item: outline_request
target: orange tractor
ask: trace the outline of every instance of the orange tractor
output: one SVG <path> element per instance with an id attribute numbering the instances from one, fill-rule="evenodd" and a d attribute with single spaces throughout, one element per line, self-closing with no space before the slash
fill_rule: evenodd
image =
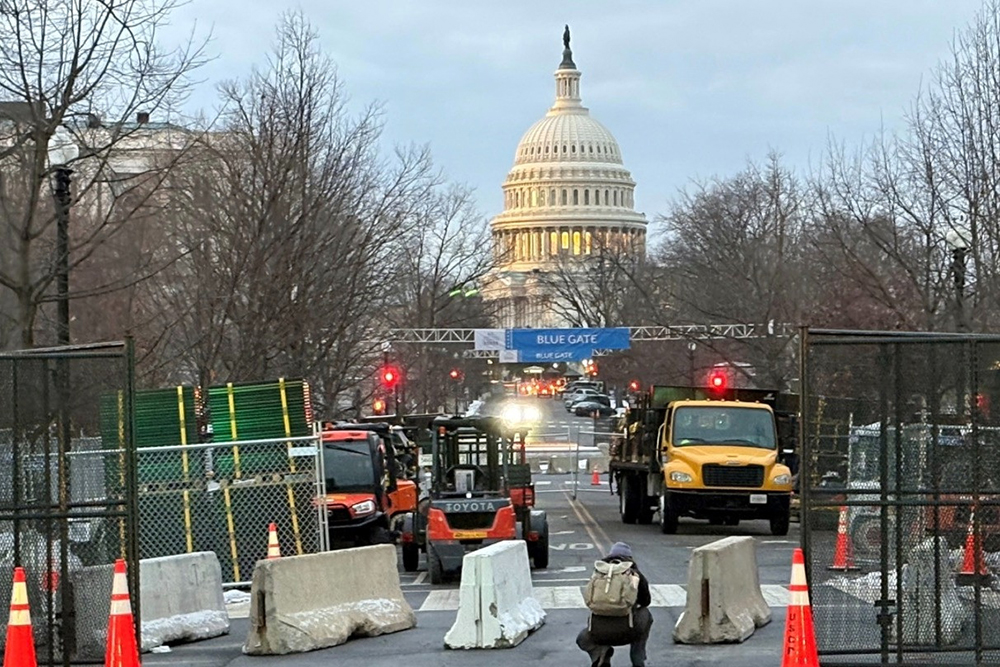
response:
<path id="1" fill-rule="evenodd" d="M 417 487 L 413 480 L 401 478 L 394 439 L 401 437 L 386 424 L 327 424 L 323 426 L 321 433 L 330 548 L 392 543 L 405 520 L 415 512 L 417 504 Z"/>
<path id="2" fill-rule="evenodd" d="M 511 425 L 496 417 L 439 417 L 430 424 L 433 432 L 431 447 L 432 462 L 430 495 L 421 502 L 418 512 L 404 518 L 401 537 L 404 567 L 408 572 L 416 569 L 420 549 L 426 552 L 430 582 L 435 584 L 460 571 L 465 552 L 503 540 L 524 539 L 527 543 L 529 556 L 535 568 L 547 568 L 549 560 L 549 531 L 546 512 L 534 509 L 535 491 L 525 453 L 524 433 L 515 433 Z"/>

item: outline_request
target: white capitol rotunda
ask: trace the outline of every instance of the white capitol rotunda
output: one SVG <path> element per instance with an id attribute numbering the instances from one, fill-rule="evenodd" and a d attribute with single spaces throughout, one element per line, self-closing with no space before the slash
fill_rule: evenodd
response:
<path id="1" fill-rule="evenodd" d="M 573 62 L 568 26 L 565 31 L 563 58 L 555 74 L 556 88 L 555 104 L 523 136 L 516 149 L 515 162 L 504 184 L 504 211 L 491 221 L 495 264 L 484 285 L 483 296 L 494 304 L 497 327 L 556 327 L 570 325 L 556 304 L 560 299 L 558 283 L 565 284 L 567 272 L 579 272 L 582 280 L 587 262 L 607 252 L 645 253 L 646 217 L 633 209 L 634 182 L 624 165 L 615 137 L 583 107 L 580 92 L 581 73 Z"/>

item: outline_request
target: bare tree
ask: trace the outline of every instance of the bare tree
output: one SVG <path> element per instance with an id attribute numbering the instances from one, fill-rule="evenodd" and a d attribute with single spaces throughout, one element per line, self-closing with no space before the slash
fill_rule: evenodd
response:
<path id="1" fill-rule="evenodd" d="M 416 209 L 415 225 L 400 241 L 400 253 L 395 282 L 386 316 L 392 326 L 401 328 L 484 327 L 489 325 L 488 309 L 479 293 L 480 282 L 490 267 L 490 236 L 485 220 L 475 208 L 471 190 L 463 186 L 440 184 Z M 450 369 L 461 368 L 465 378 L 460 389 L 474 388 L 476 364 L 457 357 L 454 348 L 408 345 L 394 351 L 394 355 L 406 363 L 406 398 L 421 411 L 436 410 L 455 395 L 456 382 L 449 377 Z"/>
<path id="2" fill-rule="evenodd" d="M 698 185 L 693 193 L 683 192 L 668 213 L 660 218 L 666 229 L 665 238 L 655 254 L 665 306 L 658 314 L 660 324 L 719 323 L 761 324 L 799 322 L 804 294 L 804 278 L 810 268 L 803 262 L 803 238 L 807 207 L 799 179 L 781 164 L 778 154 L 771 154 L 763 166 L 752 162 L 740 173 L 728 178 L 720 178 Z M 778 386 L 794 374 L 789 339 L 781 337 L 770 337 L 734 345 L 732 341 L 704 342 L 700 345 L 712 349 L 722 361 L 749 361 L 765 374 L 767 384 Z"/>
<path id="3" fill-rule="evenodd" d="M 74 164 L 74 200 L 84 203 L 76 206 L 68 260 L 72 272 L 92 261 L 98 249 L 142 216 L 164 181 L 183 141 L 172 135 L 156 139 L 163 151 L 149 145 L 149 127 L 142 121 L 175 107 L 188 91 L 189 76 L 202 60 L 201 44 L 191 41 L 176 49 L 164 49 L 158 35 L 175 5 L 169 0 L 126 0 L 110 3 L 69 0 L 6 0 L 0 4 L 0 100 L 4 100 L 0 131 L 0 290 L 6 294 L 0 304 L 14 302 L 14 311 L 4 310 L 3 324 L 15 332 L 20 345 L 29 346 L 35 342 L 39 308 L 56 297 L 51 292 L 59 259 L 54 256 L 54 213 L 48 185 L 52 172 L 47 162 L 47 144 L 58 126 L 70 127 L 81 147 L 80 159 Z M 138 275 L 118 273 L 88 287 L 90 294 L 119 288 L 155 271 L 156 265 L 130 263 L 128 268 L 138 268 Z M 136 172 L 135 155 L 141 150 L 147 156 Z M 78 290 L 72 291 L 71 299 L 85 295 Z"/>
<path id="4" fill-rule="evenodd" d="M 353 390 L 373 375 L 386 309 L 396 289 L 395 274 L 407 251 L 398 240 L 408 237 L 437 180 L 425 149 L 401 149 L 389 160 L 377 151 L 381 126 L 376 106 L 351 118 L 333 63 L 320 51 L 314 31 L 300 14 L 287 14 L 278 26 L 276 46 L 267 67 L 242 81 L 227 83 L 221 88 L 226 108 L 218 131 L 206 137 L 185 165 L 182 209 L 171 232 L 171 244 L 180 248 L 185 257 L 149 284 L 149 310 L 162 313 L 148 333 L 168 332 L 159 339 L 149 369 L 172 366 L 177 376 L 206 385 L 217 382 L 257 380 L 282 375 L 311 378 L 318 406 L 331 416 L 354 401 Z"/>

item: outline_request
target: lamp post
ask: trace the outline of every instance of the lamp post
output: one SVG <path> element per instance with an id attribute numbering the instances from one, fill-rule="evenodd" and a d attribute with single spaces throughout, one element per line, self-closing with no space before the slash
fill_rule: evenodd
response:
<path id="1" fill-rule="evenodd" d="M 57 344 L 63 346 L 70 343 L 69 291 L 69 251 L 68 228 L 71 197 L 70 187 L 72 170 L 69 166 L 79 155 L 79 149 L 72 136 L 64 127 L 58 125 L 50 138 L 48 146 L 48 163 L 53 172 L 53 184 L 57 229 L 56 247 L 57 329 Z M 70 372 L 68 360 L 61 355 L 56 362 L 56 387 L 58 398 L 58 428 L 57 447 L 58 505 L 60 514 L 66 517 L 70 497 L 68 455 L 71 449 L 70 386 Z M 68 563 L 68 521 L 59 521 L 59 561 L 64 564 Z M 74 605 L 72 587 L 63 586 L 61 603 L 63 609 L 72 609 Z M 68 628 L 66 640 L 71 647 L 75 644 L 75 628 Z"/>
<path id="2" fill-rule="evenodd" d="M 64 127 L 58 126 L 49 140 L 48 153 L 49 166 L 53 169 L 54 193 L 57 229 L 56 247 L 57 261 L 56 269 L 57 305 L 57 341 L 59 345 L 68 345 L 70 341 L 69 292 L 69 248 L 68 231 L 71 196 L 71 178 L 72 170 L 69 166 L 79 155 L 79 149 L 72 136 Z"/>
<path id="3" fill-rule="evenodd" d="M 689 367 L 689 382 L 692 387 L 696 386 L 695 369 L 695 352 L 697 348 L 697 342 L 692 341 L 687 344 Z"/>
<path id="4" fill-rule="evenodd" d="M 951 249 L 952 256 L 951 269 L 955 293 L 955 330 L 960 333 L 967 333 L 969 329 L 965 305 L 965 291 L 968 245 L 966 236 L 953 227 L 946 233 L 946 241 Z M 966 365 L 965 344 L 961 343 L 956 392 L 956 411 L 959 418 L 964 417 L 966 408 Z"/>

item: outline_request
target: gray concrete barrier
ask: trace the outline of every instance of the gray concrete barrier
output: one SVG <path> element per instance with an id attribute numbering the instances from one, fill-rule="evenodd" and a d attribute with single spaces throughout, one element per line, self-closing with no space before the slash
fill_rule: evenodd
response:
<path id="1" fill-rule="evenodd" d="M 212 551 L 140 560 L 140 591 L 141 647 L 144 652 L 166 643 L 200 640 L 227 634 L 230 628 L 223 597 L 221 569 L 217 556 Z M 104 659 L 113 572 L 113 564 L 80 568 L 71 574 L 71 582 L 74 588 L 74 608 L 76 613 L 77 649 L 74 657 L 78 660 Z"/>
<path id="2" fill-rule="evenodd" d="M 314 650 L 342 644 L 353 636 L 375 636 L 405 630 L 416 626 L 416 616 L 402 594 L 397 567 L 396 548 L 389 544 L 259 561 L 254 570 L 252 580 L 249 632 L 242 652 L 253 655 L 277 655 Z"/>
<path id="3" fill-rule="evenodd" d="M 445 636 L 445 647 L 455 649 L 490 648 L 509 648 L 517 645 L 544 623 L 545 613 L 540 604 L 534 597 L 526 543 L 520 540 L 511 540 L 494 544 L 466 555 L 463 560 L 458 612 L 454 624 Z"/>
<path id="4" fill-rule="evenodd" d="M 697 644 L 742 642 L 751 636 L 757 627 L 761 627 L 771 621 L 771 612 L 761 593 L 754 541 L 751 537 L 728 537 L 693 550 L 689 566 L 686 606 L 674 627 L 673 636 L 676 643 Z"/>

